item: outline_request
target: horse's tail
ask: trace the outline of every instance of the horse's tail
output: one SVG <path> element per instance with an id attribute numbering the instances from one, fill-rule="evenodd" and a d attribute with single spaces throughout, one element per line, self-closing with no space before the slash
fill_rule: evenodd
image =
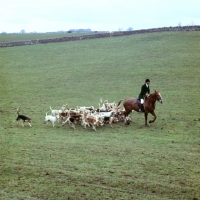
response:
<path id="1" fill-rule="evenodd" d="M 117 107 L 119 107 L 122 101 L 126 99 L 122 99 L 117 103 Z"/>

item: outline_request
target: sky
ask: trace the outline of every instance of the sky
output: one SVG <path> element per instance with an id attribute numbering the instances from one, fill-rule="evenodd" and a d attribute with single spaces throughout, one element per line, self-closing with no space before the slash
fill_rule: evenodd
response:
<path id="1" fill-rule="evenodd" d="M 4 32 L 9 33 L 19 33 L 22 29 L 26 32 L 48 32 L 67 31 L 71 29 L 90 29 L 93 31 L 116 31 L 121 30 L 125 31 L 129 28 L 135 30 L 164 27 L 175 26 L 200 25 L 200 0 L 5 0 L 0 0 L 0 33 Z"/>

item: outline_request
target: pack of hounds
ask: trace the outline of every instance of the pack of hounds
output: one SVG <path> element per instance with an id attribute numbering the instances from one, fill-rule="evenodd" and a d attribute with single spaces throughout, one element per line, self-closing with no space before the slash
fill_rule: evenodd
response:
<path id="1" fill-rule="evenodd" d="M 68 108 L 67 104 L 62 106 L 61 109 L 57 110 L 52 109 L 50 105 L 50 110 L 46 112 L 46 114 L 44 118 L 44 123 L 52 122 L 51 123 L 54 128 L 55 124 L 56 123 L 60 123 L 63 127 L 66 123 L 69 124 L 72 128 L 76 129 L 76 124 L 79 123 L 86 129 L 87 127 L 91 127 L 96 131 L 97 126 L 102 126 L 106 123 L 110 123 L 111 128 L 113 123 L 117 123 L 117 122 L 125 120 L 125 116 L 124 114 L 125 110 L 121 108 L 120 107 L 119 102 L 117 105 L 115 102 L 109 103 L 108 100 L 102 101 L 102 99 L 100 99 L 99 108 L 94 108 L 94 106 L 78 106 L 75 108 Z M 20 110 L 20 106 L 17 110 L 18 115 L 16 119 L 17 125 L 21 119 L 22 121 L 22 125 L 24 128 L 24 123 L 27 122 L 31 128 L 32 126 L 31 124 L 32 120 L 31 118 L 24 115 L 19 114 Z M 128 120 L 132 121 L 131 120 L 128 115 Z M 127 121 L 127 116 L 126 119 Z"/>

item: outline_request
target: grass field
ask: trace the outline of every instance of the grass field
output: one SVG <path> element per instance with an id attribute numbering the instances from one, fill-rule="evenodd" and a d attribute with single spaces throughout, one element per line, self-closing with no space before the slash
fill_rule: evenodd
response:
<path id="1" fill-rule="evenodd" d="M 109 38 L 40 45 L 25 46 L 0 49 L 0 89 L 1 93 L 0 104 L 0 199 L 28 199 L 32 200 L 41 199 L 128 199 L 148 200 L 152 199 L 163 200 L 175 199 L 200 200 L 200 194 L 200 109 L 199 99 L 200 49 L 200 32 L 166 32 Z M 156 107 L 157 120 L 148 128 L 144 126 L 144 118 L 143 114 L 133 113 L 131 117 L 133 122 L 127 127 L 122 121 L 110 128 L 108 124 L 94 132 L 91 128 L 83 129 L 80 124 L 75 131 L 67 125 L 63 127 L 58 123 L 54 128 L 49 124 L 44 124 L 44 117 L 50 106 L 55 109 L 60 109 L 62 105 L 67 103 L 69 107 L 84 106 L 91 106 L 98 107 L 100 97 L 111 102 L 118 102 L 120 99 L 138 95 L 142 84 L 147 77 L 151 80 L 151 92 L 159 88 L 164 101 L 162 105 L 157 102 Z M 22 113 L 33 118 L 32 129 L 26 123 L 24 129 L 21 125 L 17 126 L 13 121 L 17 117 L 16 110 L 19 105 Z"/>

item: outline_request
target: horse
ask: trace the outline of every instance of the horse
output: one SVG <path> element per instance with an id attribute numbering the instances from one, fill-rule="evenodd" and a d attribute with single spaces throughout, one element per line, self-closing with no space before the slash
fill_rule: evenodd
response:
<path id="1" fill-rule="evenodd" d="M 154 117 L 154 119 L 149 121 L 149 123 L 153 123 L 156 119 L 157 117 L 154 110 L 155 110 L 156 101 L 159 101 L 162 105 L 163 101 L 162 97 L 159 91 L 155 90 L 155 92 L 149 95 L 146 95 L 144 101 L 143 107 L 142 110 L 145 116 L 145 125 L 148 126 L 146 127 L 151 126 L 147 123 L 148 113 L 151 113 Z M 122 99 L 118 102 L 118 106 L 120 105 L 123 100 L 123 105 L 125 109 L 124 116 L 125 114 L 125 124 L 128 125 L 130 124 L 130 118 L 128 117 L 129 115 L 133 110 L 139 112 L 139 102 L 138 98 L 135 98 L 131 97 L 126 99 Z"/>

